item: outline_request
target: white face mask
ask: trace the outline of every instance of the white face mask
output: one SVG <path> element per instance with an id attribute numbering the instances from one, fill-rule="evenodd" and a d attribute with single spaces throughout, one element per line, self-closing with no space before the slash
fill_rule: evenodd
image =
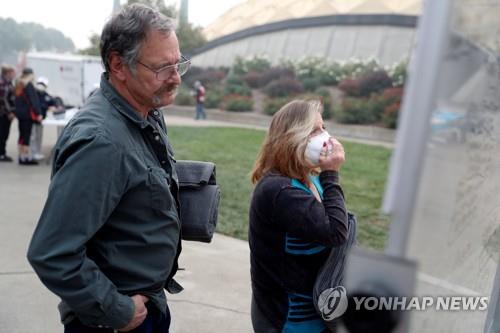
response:
<path id="1" fill-rule="evenodd" d="M 328 132 L 327 131 L 323 131 L 322 133 L 311 138 L 310 138 L 305 151 L 305 156 L 315 165 L 317 165 L 319 161 L 321 151 L 325 142 L 328 143 L 330 136 Z"/>

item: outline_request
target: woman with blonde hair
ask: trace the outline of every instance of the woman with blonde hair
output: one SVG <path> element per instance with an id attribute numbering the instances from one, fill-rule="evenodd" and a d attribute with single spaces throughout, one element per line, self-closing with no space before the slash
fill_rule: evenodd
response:
<path id="1" fill-rule="evenodd" d="M 339 170 L 345 159 L 342 145 L 325 130 L 321 114 L 322 106 L 319 102 L 295 100 L 282 107 L 274 116 L 253 170 L 251 179 L 256 186 L 253 194 L 249 215 L 249 241 L 251 253 L 252 309 L 252 321 L 255 332 L 326 332 L 327 328 L 313 306 L 313 287 L 318 272 L 328 257 L 331 248 L 343 244 L 348 236 L 348 222 L 343 193 L 339 183 Z"/>

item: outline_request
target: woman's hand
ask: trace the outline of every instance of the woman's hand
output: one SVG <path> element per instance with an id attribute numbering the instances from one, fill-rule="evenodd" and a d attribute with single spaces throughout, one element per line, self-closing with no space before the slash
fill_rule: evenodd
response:
<path id="1" fill-rule="evenodd" d="M 345 161 L 345 155 L 343 147 L 341 143 L 333 137 L 330 137 L 328 144 L 326 142 L 321 151 L 319 161 L 319 166 L 322 171 L 330 170 L 331 171 L 339 171 L 342 165 Z"/>

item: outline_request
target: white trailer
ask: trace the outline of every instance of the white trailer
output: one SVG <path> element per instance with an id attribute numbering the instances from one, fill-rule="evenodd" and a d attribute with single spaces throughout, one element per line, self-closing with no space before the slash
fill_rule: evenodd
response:
<path id="1" fill-rule="evenodd" d="M 82 55 L 66 54 L 40 53 L 28 53 L 26 57 L 26 66 L 33 69 L 36 77 L 46 77 L 49 81 L 49 85 L 48 90 L 51 95 L 60 97 L 66 106 L 70 106 L 77 107 L 81 106 L 90 93 L 99 85 L 101 73 L 104 72 L 100 57 Z"/>

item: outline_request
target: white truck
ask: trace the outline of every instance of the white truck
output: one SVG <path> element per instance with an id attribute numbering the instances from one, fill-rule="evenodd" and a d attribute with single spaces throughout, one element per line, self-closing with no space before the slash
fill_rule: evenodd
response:
<path id="1" fill-rule="evenodd" d="M 65 106 L 70 107 L 80 107 L 92 91 L 98 87 L 103 69 L 100 57 L 92 56 L 69 54 L 39 53 L 32 52 L 26 55 L 26 66 L 33 69 L 36 77 L 46 77 L 49 81 L 48 93 L 61 98 Z"/>

